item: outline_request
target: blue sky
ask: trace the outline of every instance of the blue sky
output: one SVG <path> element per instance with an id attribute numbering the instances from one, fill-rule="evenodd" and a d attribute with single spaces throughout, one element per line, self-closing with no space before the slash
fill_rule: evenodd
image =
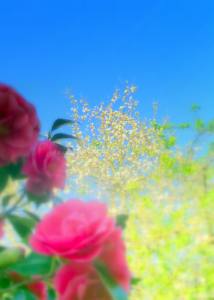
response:
<path id="1" fill-rule="evenodd" d="M 126 80 L 137 85 L 139 89 L 138 97 L 142 114 L 148 118 L 151 114 L 152 101 L 159 101 L 159 116 L 169 116 L 176 121 L 184 121 L 189 118 L 189 108 L 194 101 L 202 105 L 202 116 L 209 119 L 213 117 L 214 91 L 214 1 L 182 0 L 143 0 L 135 1 L 118 0 L 99 1 L 63 0 L 59 1 L 41 0 L 6 0 L 0 2 L 0 81 L 8 83 L 15 87 L 37 106 L 43 129 L 47 129 L 52 121 L 58 116 L 63 117 L 69 115 L 69 103 L 64 94 L 69 87 L 77 97 L 84 97 L 92 104 L 96 104 L 108 98 L 112 93 L 114 89 L 122 86 Z"/>

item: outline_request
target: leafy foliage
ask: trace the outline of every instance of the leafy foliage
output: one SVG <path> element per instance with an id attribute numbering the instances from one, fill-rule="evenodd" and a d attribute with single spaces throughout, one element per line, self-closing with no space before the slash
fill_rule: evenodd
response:
<path id="1" fill-rule="evenodd" d="M 53 259 L 49 257 L 39 255 L 35 253 L 32 253 L 24 259 L 19 262 L 15 264 L 11 267 L 11 270 L 15 271 L 20 274 L 24 276 L 29 276 L 38 275 L 38 274 L 42 276 L 43 275 L 48 275 L 51 270 L 52 262 Z"/>
<path id="2" fill-rule="evenodd" d="M 214 275 L 213 271 L 214 243 L 214 191 L 213 187 L 214 173 L 213 128 L 213 120 L 206 122 L 200 118 L 200 107 L 194 103 L 192 110 L 194 117 L 192 121 L 179 124 L 174 124 L 168 121 L 158 122 L 155 116 L 157 112 L 155 107 L 154 116 L 149 120 L 141 119 L 136 108 L 137 104 L 134 98 L 135 87 L 126 87 L 123 93 L 116 91 L 108 104 L 92 108 L 82 100 L 78 101 L 72 96 L 70 97 L 72 105 L 72 118 L 80 122 L 75 125 L 73 131 L 81 139 L 69 157 L 69 168 L 70 180 L 68 189 L 72 188 L 76 195 L 91 195 L 96 198 L 101 198 L 108 202 L 114 215 L 129 216 L 125 228 L 125 236 L 128 249 L 128 259 L 135 279 L 130 298 L 134 300 L 143 299 L 183 299 L 187 300 L 196 299 L 212 299 L 214 295 Z M 178 141 L 182 133 L 188 130 L 190 139 L 185 144 Z"/>

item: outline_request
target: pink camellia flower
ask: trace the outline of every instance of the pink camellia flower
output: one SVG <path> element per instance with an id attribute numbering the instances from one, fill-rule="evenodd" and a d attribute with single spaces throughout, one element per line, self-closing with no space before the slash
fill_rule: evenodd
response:
<path id="1" fill-rule="evenodd" d="M 71 264 L 63 266 L 60 270 L 56 273 L 54 281 L 56 291 L 57 291 L 59 296 L 58 300 L 111 300 L 111 297 L 101 281 L 94 267 L 90 264 L 84 264 L 81 263 L 77 264 Z"/>
<path id="2" fill-rule="evenodd" d="M 71 200 L 54 207 L 52 211 L 50 212 L 37 224 L 36 229 L 30 240 L 31 245 L 36 252 L 47 255 L 55 255 L 75 261 L 82 262 L 91 261 L 100 254 L 104 243 L 111 233 L 114 227 L 114 220 L 107 216 L 107 209 L 105 205 L 96 201 L 86 202 L 78 200 Z"/>
<path id="3" fill-rule="evenodd" d="M 38 143 L 35 148 L 30 155 L 23 167 L 23 173 L 28 176 L 27 183 L 27 190 L 35 195 L 44 195 L 49 193 L 55 188 L 63 188 L 64 186 L 66 174 L 66 162 L 65 158 L 63 154 L 56 144 L 52 142 L 47 140 L 48 141 L 43 141 Z"/>
<path id="4" fill-rule="evenodd" d="M 15 90 L 4 84 L 0 84 L 0 166 L 3 166 L 7 164 L 16 162 L 20 158 L 27 156 L 31 150 L 37 140 L 39 131 L 39 122 L 36 113 L 35 108 L 29 103 L 19 94 Z"/>
<path id="5" fill-rule="evenodd" d="M 110 274 L 118 284 L 124 288 L 124 290 L 129 291 L 130 286 L 131 274 L 129 270 L 126 258 L 126 250 L 124 242 L 122 238 L 122 233 L 121 229 L 117 228 L 116 228 L 108 238 L 103 246 L 102 251 L 99 256 L 98 259 L 99 260 L 105 264 Z"/>

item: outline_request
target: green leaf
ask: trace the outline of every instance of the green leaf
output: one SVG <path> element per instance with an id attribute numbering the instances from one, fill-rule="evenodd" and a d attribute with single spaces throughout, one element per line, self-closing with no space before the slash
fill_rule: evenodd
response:
<path id="1" fill-rule="evenodd" d="M 110 275 L 105 265 L 99 261 L 96 261 L 95 263 L 95 267 L 101 279 L 108 291 L 112 298 L 112 300 L 128 300 L 128 296 L 124 289 L 115 282 L 115 281 Z"/>
<path id="2" fill-rule="evenodd" d="M 19 235 L 22 238 L 26 241 L 28 237 L 31 233 L 34 227 L 37 222 L 31 217 L 22 216 L 14 215 L 9 215 L 8 218 L 10 222 L 14 228 L 14 229 Z"/>
<path id="3" fill-rule="evenodd" d="M 3 191 L 7 184 L 8 178 L 8 173 L 6 169 L 4 168 L 0 168 L 0 192 Z"/>
<path id="4" fill-rule="evenodd" d="M 10 164 L 6 166 L 6 168 L 8 172 L 9 175 L 14 179 L 22 179 L 27 177 L 23 175 L 21 169 L 22 171 L 23 162 L 24 161 L 20 160 L 18 162 L 14 164 Z"/>
<path id="5" fill-rule="evenodd" d="M 55 300 L 56 298 L 56 294 L 54 290 L 50 288 L 48 290 L 48 300 Z"/>
<path id="6" fill-rule="evenodd" d="M 121 227 L 123 230 L 126 226 L 126 224 L 128 219 L 128 215 L 124 214 L 121 214 L 116 217 L 116 222 L 117 226 Z"/>
<path id="7" fill-rule="evenodd" d="M 166 148 L 168 149 L 172 147 L 176 144 L 176 137 L 174 136 L 170 136 L 164 140 Z"/>
<path id="8" fill-rule="evenodd" d="M 42 276 L 42 275 L 46 275 L 50 272 L 52 264 L 52 259 L 51 257 L 39 255 L 35 253 L 31 253 L 31 254 L 21 261 L 11 267 L 11 270 L 15 271 L 20 274 L 24 276 L 29 276 L 38 275 L 38 274 Z"/>
<path id="9" fill-rule="evenodd" d="M 4 274 L 0 274 L 0 289 L 5 289 L 9 287 L 11 283 L 11 281 L 6 274 L 2 273 Z"/>
<path id="10" fill-rule="evenodd" d="M 131 285 L 136 285 L 142 280 L 140 278 L 134 277 L 131 279 Z"/>
<path id="11" fill-rule="evenodd" d="M 16 248 L 8 248 L 10 249 L 6 249 L 0 252 L 0 268 L 5 268 L 16 263 L 17 261 L 22 260 L 24 256 L 24 251 L 23 253 L 22 249 Z"/>
<path id="12" fill-rule="evenodd" d="M 56 141 L 64 139 L 77 139 L 77 137 L 73 136 L 73 135 L 61 133 L 56 133 L 58 134 L 53 135 L 51 139 L 52 141 Z"/>
<path id="13" fill-rule="evenodd" d="M 75 122 L 71 120 L 67 119 L 63 119 L 59 118 L 60 119 L 55 120 L 52 126 L 51 131 L 51 132 L 65 125 L 72 124 L 76 123 Z"/>
<path id="14" fill-rule="evenodd" d="M 204 121 L 200 119 L 197 119 L 195 122 L 195 129 L 199 131 L 202 131 L 205 127 Z"/>

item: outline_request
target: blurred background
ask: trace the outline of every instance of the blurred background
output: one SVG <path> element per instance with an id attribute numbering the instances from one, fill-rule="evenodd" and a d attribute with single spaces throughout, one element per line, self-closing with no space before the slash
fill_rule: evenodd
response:
<path id="1" fill-rule="evenodd" d="M 134 278 L 130 299 L 161 300 L 191 300 L 214 299 L 214 187 L 214 146 L 213 142 L 214 126 L 214 90 L 214 1 L 159 0 L 149 1 L 79 1 L 14 1 L 0 2 L 0 80 L 13 86 L 37 107 L 43 131 L 47 131 L 56 117 L 70 118 L 80 121 L 72 127 L 72 133 L 80 138 L 79 142 L 72 142 L 73 150 L 68 156 L 68 180 L 64 198 L 73 195 L 87 199 L 95 197 L 107 202 L 112 214 L 122 214 L 127 223 L 124 235 L 128 249 L 127 254 Z"/>

